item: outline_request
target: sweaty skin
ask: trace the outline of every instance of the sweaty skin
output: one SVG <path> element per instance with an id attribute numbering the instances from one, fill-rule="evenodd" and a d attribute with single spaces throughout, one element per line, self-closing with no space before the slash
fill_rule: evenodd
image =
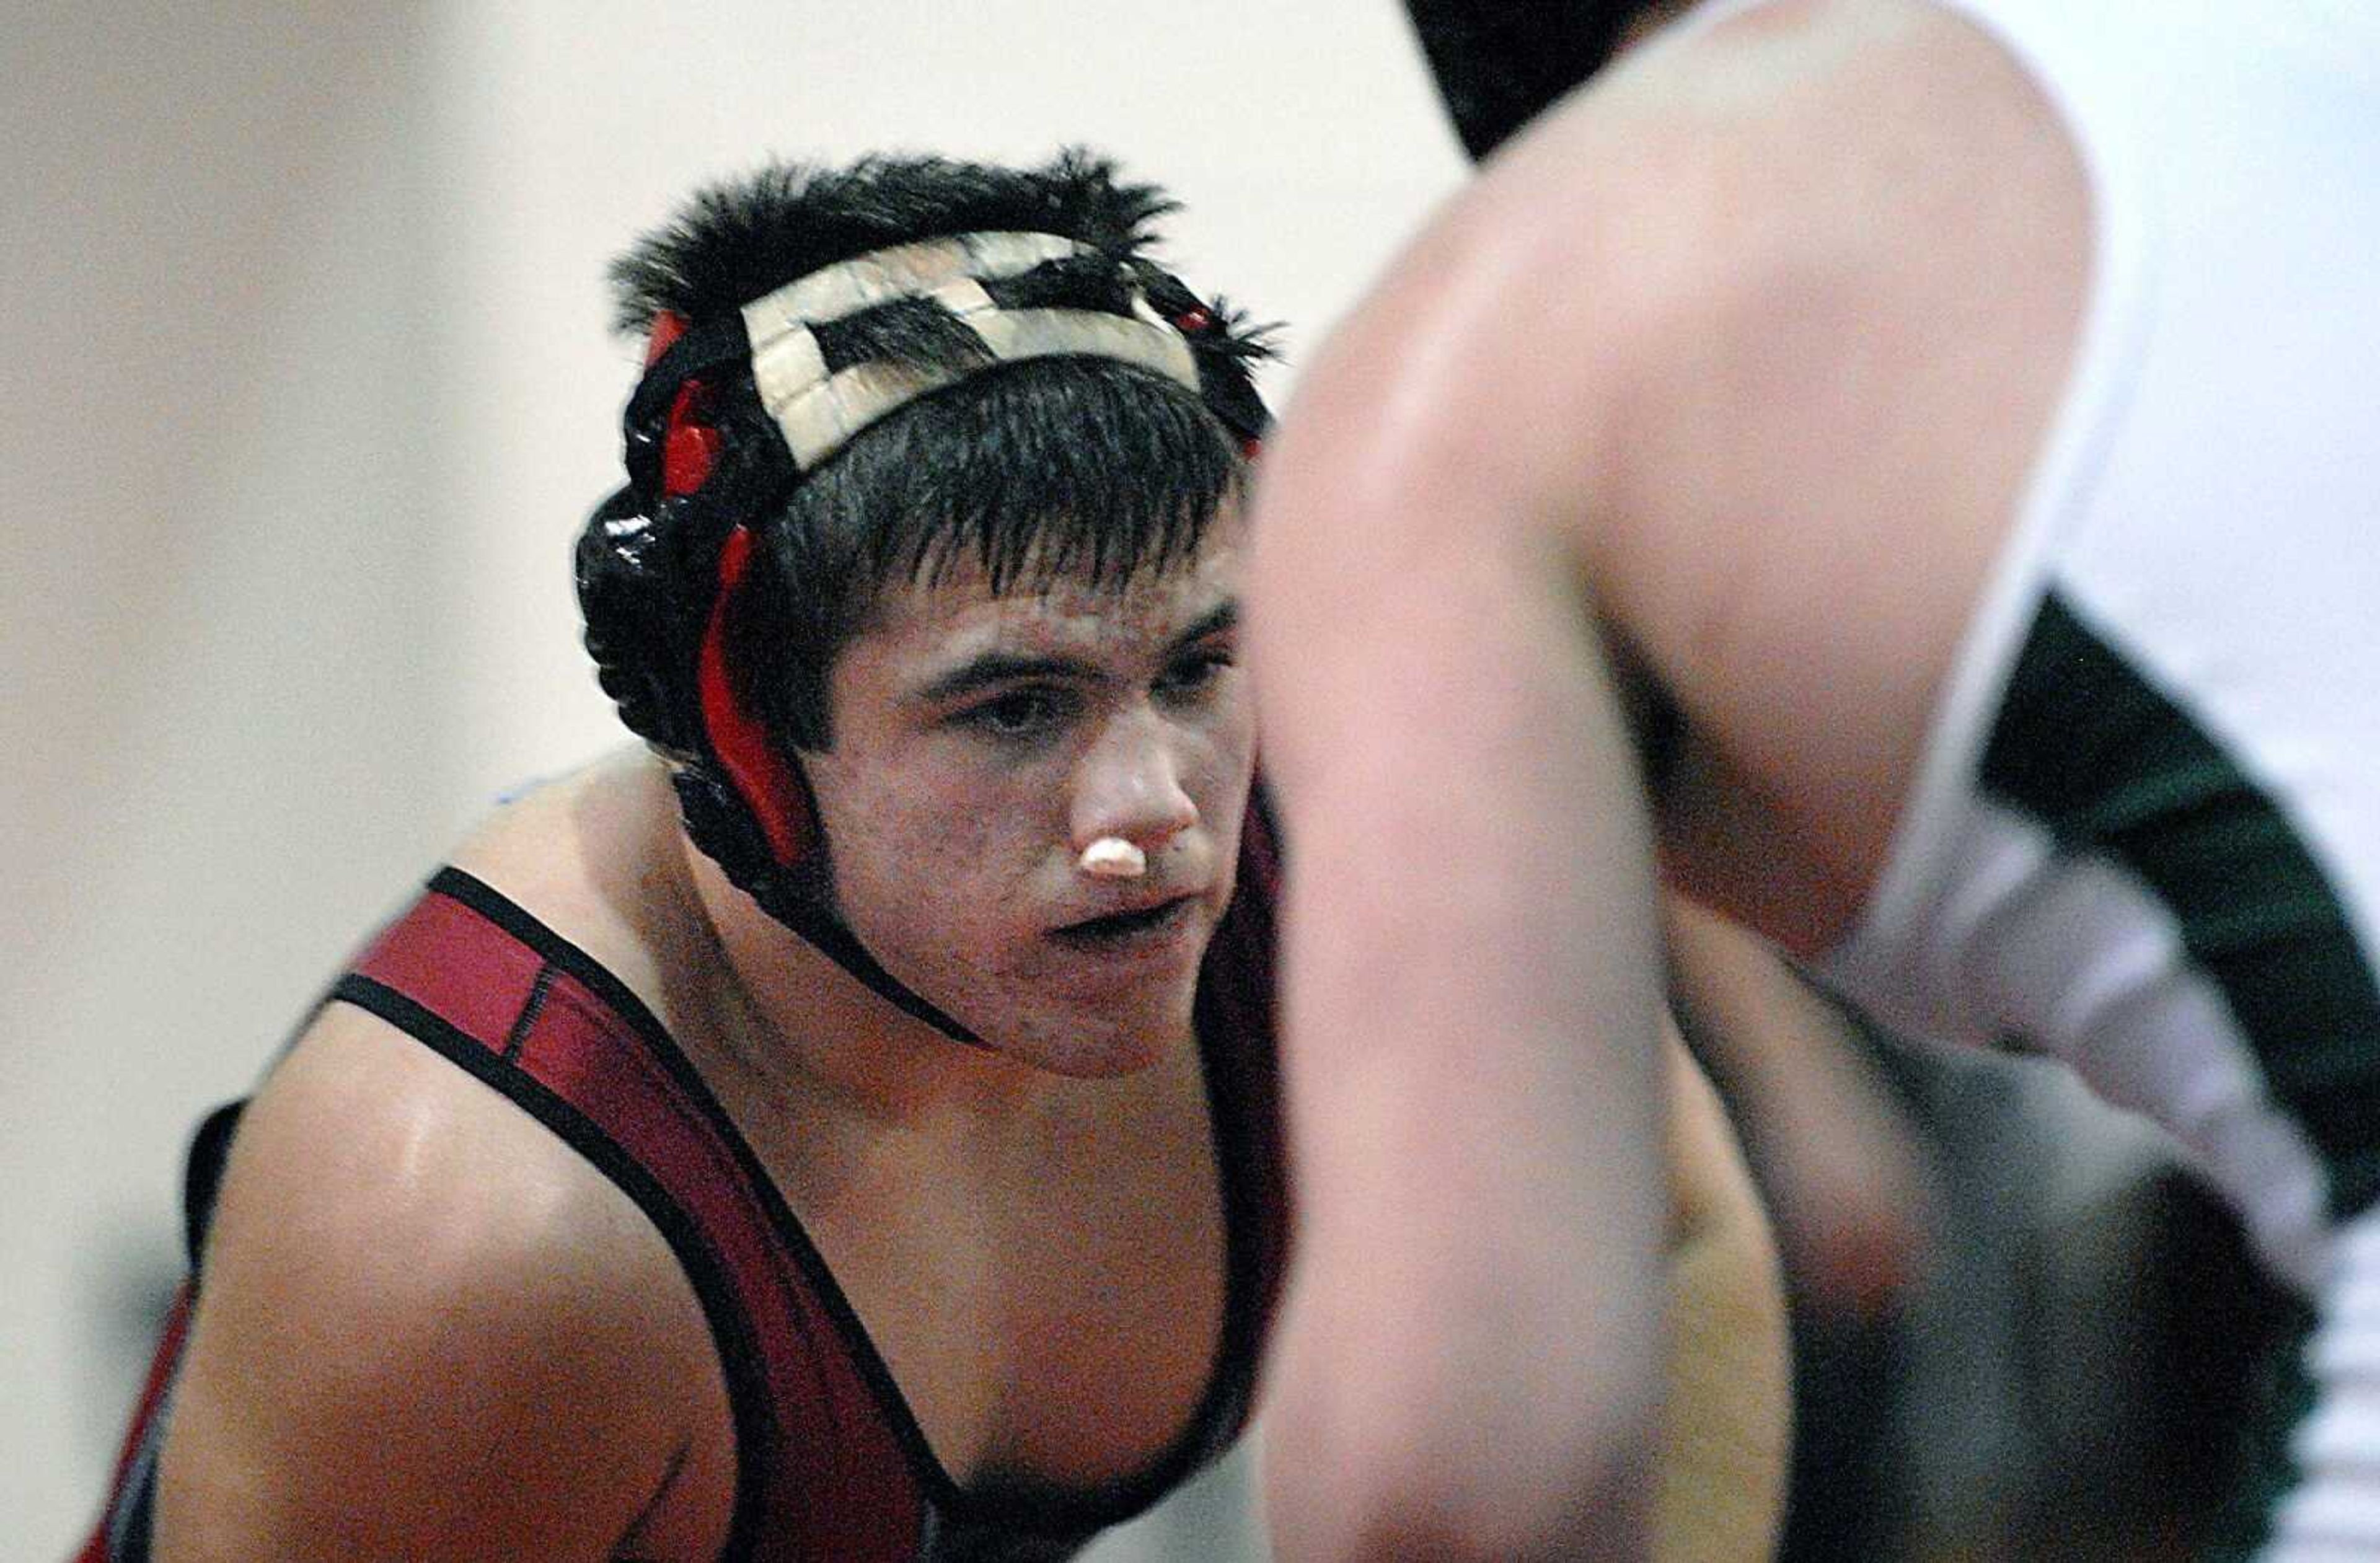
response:
<path id="1" fill-rule="evenodd" d="M 1300 860 L 1290 900 L 1284 1062 L 1305 1226 L 1274 1364 L 1267 1487 L 1283 1559 L 1645 1557 L 1648 1472 L 1661 1411 L 1655 873 L 1797 952 L 1840 932 L 1877 871 L 1942 677 L 2058 392 L 2077 325 L 2089 246 L 2086 187 L 2048 107 L 1985 36 L 1915 0 L 1795 0 L 1687 36 L 1660 35 L 1513 142 L 1417 240 L 1312 367 L 1270 450 L 1259 494 L 1250 623 L 1265 753 Z M 1688 726 L 1678 775 L 1657 809 L 1644 795 L 1606 647 L 1617 644 L 1674 698 Z M 1379 846 L 1428 840 L 1427 856 Z"/>

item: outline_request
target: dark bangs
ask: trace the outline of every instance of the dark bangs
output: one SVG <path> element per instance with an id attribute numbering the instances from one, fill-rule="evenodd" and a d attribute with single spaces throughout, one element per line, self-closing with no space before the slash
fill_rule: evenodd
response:
<path id="1" fill-rule="evenodd" d="M 1100 358 L 1037 359 L 980 371 L 948 390 L 921 398 L 874 426 L 796 486 L 768 534 L 770 568 L 747 587 L 737 617 L 755 633 L 738 634 L 752 677 L 748 696 L 780 737 L 800 748 L 823 748 L 831 743 L 827 672 L 884 591 L 979 567 L 995 593 L 1035 592 L 1061 580 L 1116 590 L 1195 556 L 1217 511 L 1238 496 L 1246 466 L 1239 439 L 1190 392 L 1138 369 Z"/>

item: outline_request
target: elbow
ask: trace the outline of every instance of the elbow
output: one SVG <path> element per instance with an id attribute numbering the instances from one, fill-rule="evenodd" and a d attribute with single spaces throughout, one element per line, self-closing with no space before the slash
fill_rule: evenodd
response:
<path id="1" fill-rule="evenodd" d="M 1302 1333 L 1291 1320 L 1267 1387 L 1261 1448 L 1262 1496 L 1274 1554 L 1283 1563 L 1340 1563 L 1590 1558 L 1614 1563 L 1650 1557 L 1661 1405 L 1658 1351 L 1531 1352 L 1512 1345 L 1500 1365 L 1443 1349 L 1403 1350 L 1382 1331 L 1342 1327 Z M 1544 1393 L 1548 1379 L 1562 1381 L 1560 1394 Z M 1542 1375 L 1532 1364 L 1555 1358 Z"/>
<path id="2" fill-rule="evenodd" d="M 1367 1436 L 1351 1440 L 1320 1440 L 1286 1404 L 1274 1412 L 1264 1435 L 1262 1489 L 1273 1555 L 1283 1563 L 1512 1563 L 1515 1560 L 1596 1559 L 1599 1563 L 1625 1563 L 1652 1557 L 1651 1417 L 1632 1436 L 1619 1435 L 1556 1461 L 1536 1461 L 1486 1428 L 1435 1428 L 1423 1436 Z"/>

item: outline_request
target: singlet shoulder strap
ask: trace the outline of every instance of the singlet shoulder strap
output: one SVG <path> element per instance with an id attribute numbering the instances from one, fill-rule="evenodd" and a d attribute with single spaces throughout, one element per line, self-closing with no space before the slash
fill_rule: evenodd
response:
<path id="1" fill-rule="evenodd" d="M 738 1497 L 726 1558 L 908 1557 L 915 1548 L 922 1508 L 898 1435 L 885 1424 L 867 1367 L 854 1359 L 832 1289 L 817 1286 L 787 1236 L 780 1200 L 747 1145 L 650 1009 L 611 971 L 483 881 L 450 866 L 369 946 L 330 996 L 374 1013 L 499 1091 L 584 1156 L 639 1206 L 673 1248 L 706 1314 L 727 1380 L 737 1438 Z"/>

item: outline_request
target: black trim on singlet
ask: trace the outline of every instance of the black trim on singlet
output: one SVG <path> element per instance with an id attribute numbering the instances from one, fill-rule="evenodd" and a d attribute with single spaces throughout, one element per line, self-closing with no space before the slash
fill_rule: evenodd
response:
<path id="1" fill-rule="evenodd" d="M 2059 851 L 2100 855 L 2125 869 L 2174 916 L 2188 963 L 2218 990 L 2278 1103 L 2305 1133 L 2322 1160 L 2329 1213 L 2339 1219 L 2362 1212 L 2380 1194 L 2380 991 L 2330 880 L 2277 802 L 2249 777 L 2231 753 L 2053 592 L 2046 597 L 2020 653 L 1978 772 L 1983 790 L 2047 828 Z M 2261 1557 L 2278 1504 L 2303 1481 L 2292 1440 L 2317 1399 L 2306 1356 L 2315 1315 L 2301 1299 L 2289 1298 L 2249 1393 L 2257 1409 L 2240 1433 L 2240 1472 L 2204 1555 L 2211 1562 Z"/>
<path id="2" fill-rule="evenodd" d="M 164 1440 L 170 1425 L 173 1397 L 188 1346 L 186 1336 L 167 1370 L 168 1376 L 139 1435 L 140 1439 L 115 1480 L 100 1525 L 108 1563 L 148 1563 L 151 1554 L 156 1486 Z M 194 1133 L 184 1160 L 182 1209 L 186 1257 L 191 1288 L 197 1286 L 222 1178 L 246 1101 L 226 1103 L 209 1113 Z"/>
<path id="3" fill-rule="evenodd" d="M 462 869 L 447 866 L 432 877 L 428 888 L 467 906 L 585 986 L 636 1031 L 652 1058 L 696 1107 L 749 1182 L 773 1232 L 785 1247 L 816 1299 L 828 1314 L 932 1503 L 965 1494 L 949 1477 L 858 1315 L 755 1152 L 653 1011 L 606 966 L 492 888 Z"/>
<path id="4" fill-rule="evenodd" d="M 1051 1539 L 1079 1539 L 1140 1513 L 1214 1452 L 1219 1434 L 1252 1392 L 1252 1363 L 1263 1312 L 1259 1270 L 1265 1207 L 1250 1150 L 1265 1143 L 1261 1125 L 1247 1121 L 1246 1092 L 1227 1090 L 1208 1041 L 1201 1027 L 1202 1078 L 1223 1203 L 1226 1249 L 1224 1315 L 1214 1371 L 1181 1436 L 1145 1471 L 1087 1492 L 1016 1479 L 992 1479 L 978 1490 L 962 1486 L 946 1470 L 853 1304 L 750 1145 L 650 1008 L 608 968 L 496 890 L 461 868 L 447 866 L 433 875 L 427 888 L 464 904 L 578 981 L 627 1022 L 706 1120 L 747 1178 L 772 1228 L 834 1324 L 929 1505 L 958 1526 L 1006 1525 Z M 1245 1138 L 1225 1140 L 1227 1116 Z M 1219 1096 L 1231 1098 L 1228 1113 L 1217 1106 Z"/>
<path id="5" fill-rule="evenodd" d="M 2249 778 L 2230 754 L 2052 593 L 2045 600 L 2017 662 L 1979 773 L 1983 788 L 2044 824 L 2062 850 L 2105 854 L 2128 869 L 2174 915 L 2190 960 L 2223 994 L 2277 1098 L 2307 1133 L 2324 1160 L 2331 1215 L 2345 1218 L 2380 1198 L 2380 992 L 2333 886 L 2282 808 Z"/>
<path id="6" fill-rule="evenodd" d="M 617 1145 L 602 1128 L 531 1075 L 411 999 L 371 978 L 351 972 L 333 987 L 331 998 L 354 1005 L 406 1033 L 519 1107 L 592 1164 L 638 1206 L 667 1242 L 702 1306 L 729 1387 L 738 1448 L 737 1494 L 727 1540 L 719 1554 L 723 1562 L 747 1557 L 756 1544 L 763 1482 L 743 1472 L 769 1470 L 780 1457 L 766 1363 L 725 1265 L 712 1250 L 701 1229 L 652 1173 Z"/>
<path id="7" fill-rule="evenodd" d="M 218 1193 L 239 1121 L 247 1108 L 244 1099 L 220 1106 L 209 1114 L 194 1133 L 184 1164 L 182 1206 L 187 1264 L 194 1278 L 200 1272 Z"/>

